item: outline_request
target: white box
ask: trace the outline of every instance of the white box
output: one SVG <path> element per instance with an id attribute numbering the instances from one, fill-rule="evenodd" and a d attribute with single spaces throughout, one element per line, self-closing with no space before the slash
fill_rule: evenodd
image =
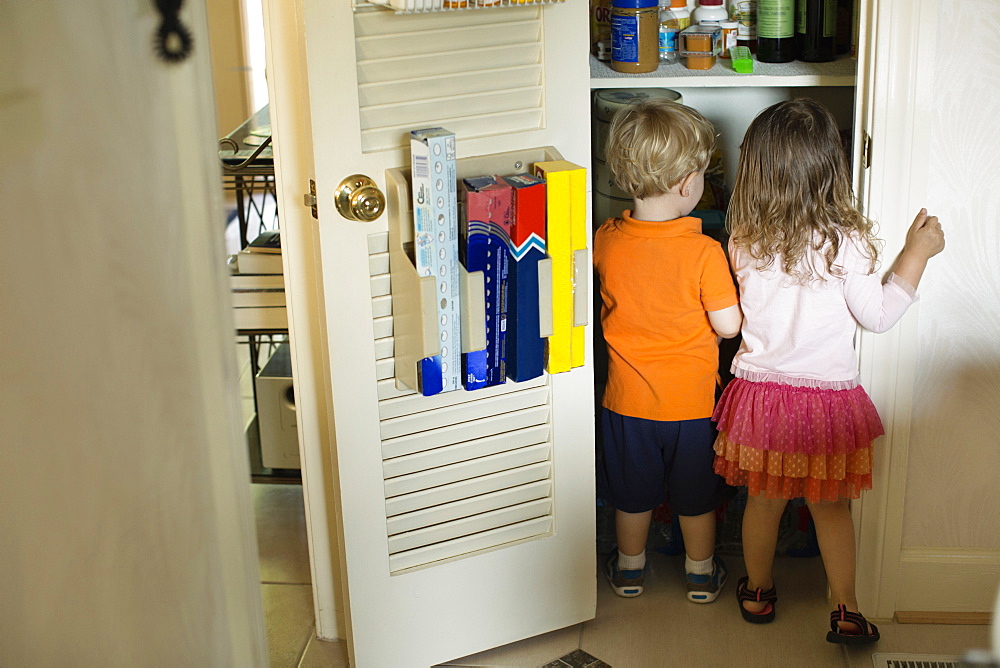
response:
<path id="1" fill-rule="evenodd" d="M 460 277 L 458 251 L 458 219 L 456 141 L 455 134 L 443 128 L 428 128 L 411 131 L 411 184 L 414 214 L 414 233 L 417 271 L 420 276 L 434 275 L 437 283 L 437 315 L 441 365 L 443 375 L 442 392 L 462 389 L 461 360 Z"/>
<path id="2" fill-rule="evenodd" d="M 289 345 L 285 343 L 279 345 L 265 366 L 259 371 L 255 380 L 257 409 L 262 461 L 265 467 L 283 469 L 300 469 L 299 448 Z"/>

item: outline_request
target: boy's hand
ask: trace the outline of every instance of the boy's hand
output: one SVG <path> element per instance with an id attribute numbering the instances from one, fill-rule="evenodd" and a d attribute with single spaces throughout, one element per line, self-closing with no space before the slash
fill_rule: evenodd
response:
<path id="1" fill-rule="evenodd" d="M 936 216 L 928 216 L 926 208 L 922 208 L 916 216 L 907 234 L 904 250 L 908 250 L 924 258 L 929 258 L 941 252 L 945 247 L 945 239 L 941 224 Z"/>

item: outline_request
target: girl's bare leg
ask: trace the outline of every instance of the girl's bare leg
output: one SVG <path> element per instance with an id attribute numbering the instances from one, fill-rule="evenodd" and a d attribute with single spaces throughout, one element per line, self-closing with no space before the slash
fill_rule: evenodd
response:
<path id="1" fill-rule="evenodd" d="M 816 528 L 818 542 L 831 593 L 832 602 L 836 606 L 842 604 L 850 611 L 859 611 L 855 587 L 856 563 L 855 534 L 848 499 L 843 499 L 833 502 L 807 503 Z M 857 625 L 843 623 L 842 628 L 846 631 L 857 631 Z"/>

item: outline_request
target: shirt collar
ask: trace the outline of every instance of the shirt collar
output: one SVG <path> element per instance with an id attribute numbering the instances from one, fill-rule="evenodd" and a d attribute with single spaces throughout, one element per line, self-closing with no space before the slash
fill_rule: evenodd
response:
<path id="1" fill-rule="evenodd" d="M 687 216 L 668 221 L 644 221 L 631 218 L 631 210 L 625 210 L 619 220 L 619 228 L 624 232 L 633 236 L 656 238 L 680 236 L 689 233 L 702 233 L 702 220 L 692 216 Z"/>

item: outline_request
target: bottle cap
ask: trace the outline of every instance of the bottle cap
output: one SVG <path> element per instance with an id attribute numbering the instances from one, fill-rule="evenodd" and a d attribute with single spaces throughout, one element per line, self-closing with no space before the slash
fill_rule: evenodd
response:
<path id="1" fill-rule="evenodd" d="M 658 7 L 658 0 L 613 0 L 612 5 L 613 8 L 635 9 L 645 9 Z"/>
<path id="2" fill-rule="evenodd" d="M 720 27 L 727 29 L 735 29 L 739 27 L 739 22 L 734 20 L 725 20 L 719 22 Z"/>
<path id="3" fill-rule="evenodd" d="M 723 0 L 699 0 L 699 4 L 703 6 L 720 6 L 723 4 Z"/>
<path id="4" fill-rule="evenodd" d="M 687 4 L 686 0 L 672 0 L 670 5 L 672 9 L 677 9 L 681 8 L 685 9 L 687 8 Z"/>

